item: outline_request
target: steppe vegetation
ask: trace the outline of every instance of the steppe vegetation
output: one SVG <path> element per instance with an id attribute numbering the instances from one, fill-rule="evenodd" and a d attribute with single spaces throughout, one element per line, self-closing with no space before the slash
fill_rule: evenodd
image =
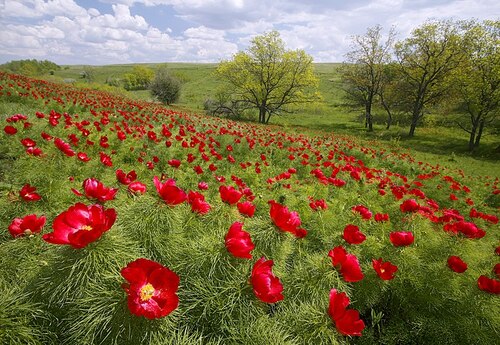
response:
<path id="1" fill-rule="evenodd" d="M 312 64 L 321 99 L 292 105 L 286 112 L 274 113 L 268 124 L 258 124 L 258 111 L 249 108 L 237 113 L 206 115 L 206 101 L 227 91 L 217 77 L 217 65 L 169 63 L 98 66 L 60 66 L 41 71 L 25 67 L 29 76 L 0 71 L 0 280 L 0 343 L 14 344 L 494 344 L 500 336 L 500 265 L 498 140 L 493 131 L 470 153 L 469 138 L 456 124 L 466 114 L 442 102 L 428 106 L 413 137 L 407 132 L 415 115 L 397 107 L 388 129 L 386 109 L 378 103 L 369 109 L 370 130 L 365 106 L 347 96 L 343 64 Z M 179 101 L 168 107 L 153 98 L 138 75 L 165 69 L 182 84 Z"/>

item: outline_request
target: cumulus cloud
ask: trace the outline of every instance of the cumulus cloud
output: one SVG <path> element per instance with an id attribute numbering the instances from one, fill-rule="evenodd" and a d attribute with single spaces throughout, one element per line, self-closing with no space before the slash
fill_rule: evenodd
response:
<path id="1" fill-rule="evenodd" d="M 36 58 L 46 58 L 61 64 L 104 64 L 128 62 L 162 62 L 166 61 L 213 62 L 228 58 L 237 51 L 245 49 L 254 36 L 274 29 L 279 31 L 287 46 L 292 49 L 305 49 L 318 62 L 342 61 L 349 48 L 350 36 L 365 33 L 367 28 L 379 24 L 387 30 L 394 24 L 403 38 L 428 18 L 481 19 L 498 19 L 500 4 L 493 0 L 421 0 L 417 1 L 399 0 L 317 0 L 313 1 L 291 0 L 97 0 L 90 1 L 65 0 L 4 0 L 0 6 L 0 63 L 13 59 Z M 155 22 L 154 18 L 147 16 L 153 8 L 156 15 L 167 13 L 173 22 Z"/>
<path id="2" fill-rule="evenodd" d="M 8 17 L 24 18 L 23 17 L 33 18 L 36 17 L 63 15 L 73 17 L 85 14 L 87 11 L 72 0 L 50 0 L 46 1 L 42 0 L 5 0 L 5 12 L 2 14 Z"/>

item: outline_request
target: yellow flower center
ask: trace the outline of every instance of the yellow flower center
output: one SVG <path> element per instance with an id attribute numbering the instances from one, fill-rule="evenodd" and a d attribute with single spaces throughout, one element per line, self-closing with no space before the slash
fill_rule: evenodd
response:
<path id="1" fill-rule="evenodd" d="M 89 231 L 91 231 L 93 229 L 92 226 L 88 225 L 85 225 L 81 227 L 80 230 Z"/>
<path id="2" fill-rule="evenodd" d="M 385 271 L 385 269 L 381 268 L 380 271 L 382 273 L 386 272 Z"/>
<path id="3" fill-rule="evenodd" d="M 32 235 L 34 233 L 30 230 L 32 229 L 25 229 L 24 232 L 25 235 L 28 236 Z"/>
<path id="4" fill-rule="evenodd" d="M 153 297 L 155 290 L 152 284 L 148 283 L 141 288 L 140 293 L 140 297 L 142 301 L 147 301 Z"/>

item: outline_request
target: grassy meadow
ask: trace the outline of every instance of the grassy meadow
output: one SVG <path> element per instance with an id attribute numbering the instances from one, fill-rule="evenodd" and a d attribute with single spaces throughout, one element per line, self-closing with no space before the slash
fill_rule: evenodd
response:
<path id="1" fill-rule="evenodd" d="M 443 114 L 439 109 L 425 116 L 424 121 L 418 128 L 414 138 L 408 138 L 408 118 L 402 115 L 396 116 L 390 129 L 386 129 L 384 110 L 375 108 L 374 114 L 375 122 L 375 131 L 370 133 L 366 131 L 361 114 L 363 109 L 353 109 L 345 104 L 338 68 L 340 63 L 317 63 L 314 68 L 320 80 L 319 89 L 323 97 L 323 102 L 301 109 L 296 109 L 293 113 L 271 117 L 271 124 L 297 131 L 309 130 L 313 132 L 333 133 L 354 136 L 361 140 L 383 143 L 392 149 L 409 149 L 418 159 L 450 167 L 459 167 L 469 174 L 498 176 L 500 156 L 499 150 L 500 140 L 496 134 L 485 135 L 478 151 L 471 155 L 467 150 L 468 134 L 455 124 L 458 115 Z M 214 96 L 217 91 L 219 82 L 213 74 L 217 64 L 169 63 L 165 65 L 177 76 L 183 80 L 181 96 L 174 108 L 199 113 L 203 113 L 203 104 L 206 99 Z M 91 66 L 95 76 L 94 80 L 98 88 L 110 78 L 120 78 L 124 74 L 132 71 L 134 64 Z M 46 77 L 50 80 L 59 81 L 67 78 L 76 80 L 78 86 L 87 87 L 80 74 L 89 66 L 71 65 L 56 71 L 53 77 Z M 122 89 L 117 91 L 133 99 L 152 100 L 148 90 L 126 92 Z M 140 64 L 153 70 L 164 64 Z M 245 114 L 243 121 L 254 121 L 256 116 Z"/>
<path id="2" fill-rule="evenodd" d="M 203 115 L 203 101 L 217 90 L 218 84 L 213 75 L 215 65 L 168 63 L 168 67 L 184 80 L 181 101 L 171 108 L 152 101 L 147 91 L 129 92 L 103 86 L 107 78 L 117 78 L 133 69 L 133 65 L 93 66 L 94 84 L 85 83 L 79 75 L 86 66 L 68 66 L 41 80 L 0 72 L 0 337 L 1 344 L 248 344 L 252 345 L 349 344 L 494 344 L 500 337 L 499 222 L 500 196 L 498 137 L 486 137 L 475 157 L 466 153 L 466 133 L 440 124 L 438 115 L 429 114 L 427 123 L 417 129 L 415 138 L 407 138 L 403 117 L 388 131 L 380 120 L 372 134 L 366 132 L 357 112 L 343 104 L 336 64 L 316 64 L 324 102 L 288 115 L 272 117 L 269 126 L 255 124 L 249 114 L 238 120 Z M 75 85 L 60 83 L 65 79 L 76 79 Z"/>

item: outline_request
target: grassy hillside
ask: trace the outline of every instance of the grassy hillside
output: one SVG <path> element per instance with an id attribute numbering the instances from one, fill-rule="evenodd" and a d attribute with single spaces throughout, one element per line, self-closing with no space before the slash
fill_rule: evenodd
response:
<path id="1" fill-rule="evenodd" d="M 382 142 L 318 130 L 232 121 L 178 110 L 109 93 L 0 73 L 0 230 L 0 344 L 114 344 L 188 345 L 203 344 L 297 345 L 306 344 L 405 344 L 492 345 L 500 334 L 499 232 L 500 180 L 492 176 L 472 176 L 461 170 L 465 162 L 458 158 L 451 169 L 415 158 L 413 152 Z"/>
<path id="2" fill-rule="evenodd" d="M 376 120 L 374 133 L 367 133 L 361 118 L 362 109 L 353 109 L 345 105 L 339 75 L 337 71 L 340 64 L 328 63 L 315 63 L 315 70 L 320 80 L 319 90 L 323 96 L 323 102 L 309 107 L 298 109 L 292 114 L 271 117 L 271 123 L 277 125 L 302 131 L 307 129 L 329 133 L 352 135 L 369 142 L 374 140 L 384 142 L 392 148 L 405 148 L 413 151 L 419 159 L 450 166 L 450 164 L 457 163 L 470 174 L 483 174 L 498 175 L 500 156 L 499 150 L 500 140 L 497 134 L 484 136 L 479 150 L 473 156 L 467 152 L 468 134 L 456 126 L 454 122 L 457 115 L 443 114 L 438 111 L 425 115 L 423 124 L 417 128 L 416 137 L 410 139 L 407 135 L 408 129 L 406 117 L 402 116 L 394 118 L 394 124 L 389 130 L 385 130 L 385 114 L 383 110 L 375 108 L 374 115 Z M 167 63 L 167 67 L 184 80 L 181 96 L 176 108 L 199 113 L 203 111 L 203 102 L 216 93 L 219 82 L 213 75 L 216 64 L 175 63 Z M 92 66 L 96 83 L 102 84 L 109 78 L 119 78 L 132 70 L 134 64 L 125 64 L 121 65 Z M 68 78 L 75 79 L 82 86 L 86 86 L 80 74 L 89 66 L 64 66 L 48 79 L 59 81 Z M 129 97 L 139 99 L 152 100 L 148 91 L 135 91 L 127 92 L 123 90 L 121 92 Z M 141 64 L 152 69 L 156 69 L 163 64 Z M 446 127 L 440 124 L 447 123 Z"/>

